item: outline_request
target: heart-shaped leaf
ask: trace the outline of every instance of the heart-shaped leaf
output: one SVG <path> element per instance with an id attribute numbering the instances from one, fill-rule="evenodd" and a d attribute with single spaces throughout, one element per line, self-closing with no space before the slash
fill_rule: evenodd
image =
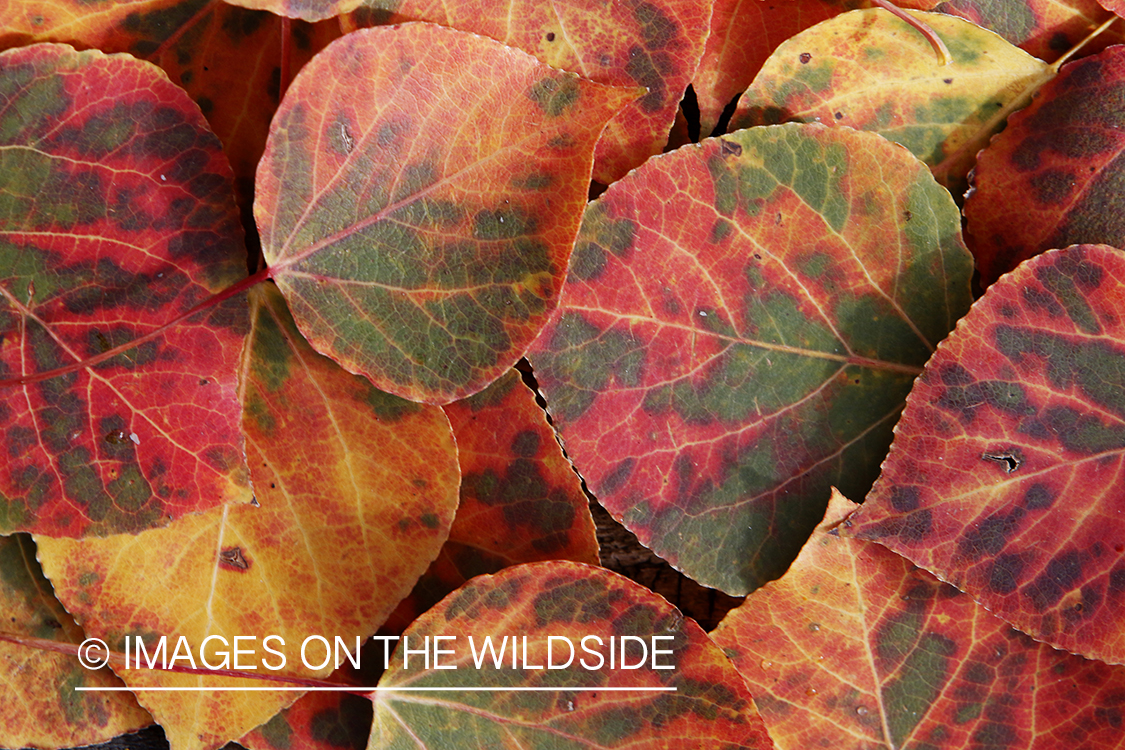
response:
<path id="1" fill-rule="evenodd" d="M 1087 748 L 1094 750 L 1125 747 L 1121 708 L 1125 687 L 1125 669 L 1065 654 L 1029 639 L 960 592 L 879 545 L 838 536 L 836 527 L 855 506 L 836 493 L 824 521 L 784 577 L 754 593 L 722 622 L 711 637 L 726 651 L 747 681 L 778 750 L 804 750 L 811 747 L 958 750 L 965 748 Z"/>
<path id="2" fill-rule="evenodd" d="M 812 125 L 785 125 L 746 130 L 655 158 L 610 189 L 587 209 L 560 308 L 530 354 L 540 385 L 570 455 L 595 496 L 647 546 L 702 584 L 740 595 L 783 573 L 823 514 L 832 483 L 864 494 L 874 479 L 911 382 L 933 350 L 969 306 L 970 259 L 960 239 L 960 219 L 951 198 L 909 152 L 873 134 Z"/>
<path id="3" fill-rule="evenodd" d="M 966 201 L 965 209 L 971 245 L 984 284 L 989 284 L 1024 260 L 1046 250 L 1081 243 L 1101 243 L 1116 246 L 1125 245 L 1125 113 L 1125 46 L 1114 46 L 1101 53 L 1063 66 L 1057 78 L 1042 88 L 1031 105 L 1011 117 L 1007 128 L 981 153 L 974 174 L 974 189 Z"/>
<path id="4" fill-rule="evenodd" d="M 528 55 L 485 38 L 426 24 L 356 31 L 329 46 L 295 78 L 278 113 L 259 172 L 255 210 L 265 255 L 302 331 L 316 347 L 385 390 L 417 401 L 448 402 L 481 390 L 515 364 L 555 306 L 589 181 L 593 145 L 607 120 L 633 93 L 596 84 L 545 66 Z"/>
<path id="5" fill-rule="evenodd" d="M 99 743 L 151 724 L 152 717 L 139 706 L 131 694 L 119 692 L 78 692 L 75 687 L 120 687 L 122 683 L 109 670 L 87 671 L 71 656 L 30 647 L 20 644 L 0 641 L 0 682 L 8 708 L 0 725 L 0 746 L 12 748 L 37 747 L 69 747 Z M 0 538 L 0 613 L 0 632 L 9 635 L 48 639 L 78 645 L 84 638 L 82 631 L 53 595 L 50 582 L 44 578 L 31 540 L 25 533 Z"/>
<path id="6" fill-rule="evenodd" d="M 959 18 L 933 13 L 913 14 L 932 28 L 949 48 L 954 62 L 943 66 L 924 37 L 900 19 L 879 8 L 843 14 L 787 39 L 771 56 L 739 102 L 730 127 L 735 128 L 789 121 L 837 124 L 875 132 L 910 149 L 913 154 L 933 168 L 939 182 L 964 191 L 963 183 L 976 155 L 1004 121 L 993 121 L 993 115 L 1025 92 L 1054 76 L 1048 66 L 992 33 Z"/>
<path id="7" fill-rule="evenodd" d="M 349 648 L 374 632 L 414 583 L 444 543 L 456 507 L 459 474 L 451 429 L 440 408 L 418 405 L 387 395 L 314 352 L 297 332 L 278 293 L 267 285 L 252 290 L 252 328 L 244 373 L 245 429 L 259 505 L 225 506 L 143 534 L 82 541 L 39 539 L 41 560 L 61 599 L 88 632 L 124 653 L 124 636 L 145 636 L 152 650 L 158 637 L 167 635 L 169 657 L 182 635 L 197 657 L 207 636 L 224 636 L 230 653 L 237 635 L 255 640 L 242 642 L 255 653 L 242 659 L 264 673 L 278 659 L 266 651 L 265 637 L 278 634 L 285 644 L 271 643 L 286 655 L 286 668 L 267 673 L 305 676 L 299 649 L 308 636 L 341 637 Z M 138 698 L 161 724 L 174 748 L 212 748 L 240 737 L 290 703 L 298 693 L 140 692 Z M 118 673 L 129 687 L 159 686 L 248 685 L 235 678 L 205 677 L 132 669 Z M 210 664 L 221 662 L 214 641 L 208 651 Z M 321 677 L 332 670 L 330 666 L 312 673 Z"/>
<path id="8" fill-rule="evenodd" d="M 568 561 L 518 565 L 495 575 L 477 577 L 421 617 L 404 635 L 379 686 L 390 691 L 373 694 L 375 713 L 369 750 L 397 748 L 480 750 L 487 748 L 588 748 L 629 747 L 638 750 L 709 747 L 743 750 L 772 747 L 742 680 L 725 657 L 696 624 L 652 592 L 607 570 Z M 452 652 L 430 661 L 405 653 L 404 645 L 419 652 L 423 644 Z M 441 689 L 448 692 L 408 692 L 394 688 Z"/>
<path id="9" fill-rule="evenodd" d="M 544 2 L 540 0 L 442 0 L 369 0 L 342 25 L 347 29 L 378 23 L 395 23 L 405 20 L 421 20 L 483 35 L 525 51 L 545 63 L 601 83 L 647 89 L 611 119 L 597 145 L 593 173 L 594 179 L 608 185 L 664 148 L 681 99 L 697 67 L 707 34 L 711 0 L 630 0 L 608 3 L 601 0 L 568 0 L 564 2 Z"/>
<path id="10" fill-rule="evenodd" d="M 100 355 L 153 331 L 245 276 L 245 251 L 232 192 L 232 174 L 219 144 L 194 103 L 155 66 L 130 58 L 42 43 L 0 55 L 0 379 L 28 378 Z M 73 536 L 135 532 L 248 494 L 236 375 L 246 324 L 245 298 L 236 296 L 115 357 L 61 376 L 0 389 L 0 433 L 8 459 L 0 470 L 0 531 L 23 530 Z"/>
<path id="11" fill-rule="evenodd" d="M 1125 663 L 1125 428 L 1125 322 L 1121 316 L 1125 290 L 1125 252 L 1106 247 L 1087 246 L 1046 253 L 1026 263 L 994 284 L 937 352 L 912 393 L 881 477 L 855 519 L 851 534 L 878 541 L 967 592 L 1022 631 L 1058 647 L 1112 663 Z"/>

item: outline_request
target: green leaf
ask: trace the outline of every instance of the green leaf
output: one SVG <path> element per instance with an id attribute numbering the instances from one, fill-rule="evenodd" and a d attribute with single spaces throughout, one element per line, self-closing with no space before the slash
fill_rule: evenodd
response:
<path id="1" fill-rule="evenodd" d="M 873 481 L 913 378 L 969 303 L 970 259 L 961 241 L 959 215 L 950 197 L 911 154 L 873 134 L 804 124 L 750 129 L 658 157 L 613 186 L 586 211 L 561 306 L 529 356 L 571 458 L 598 499 L 652 550 L 703 584 L 741 595 L 783 572 L 822 515 L 832 483 L 861 496 Z"/>

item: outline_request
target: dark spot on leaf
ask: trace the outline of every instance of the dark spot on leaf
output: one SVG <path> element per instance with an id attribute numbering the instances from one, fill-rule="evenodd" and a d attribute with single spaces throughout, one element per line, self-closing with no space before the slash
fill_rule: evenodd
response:
<path id="1" fill-rule="evenodd" d="M 975 379 L 971 372 L 961 365 L 957 363 L 949 363 L 941 366 L 938 371 L 942 384 L 953 386 L 958 385 L 967 385 L 973 383 Z"/>
<path id="2" fill-rule="evenodd" d="M 897 485 L 891 488 L 890 497 L 890 502 L 893 508 L 899 512 L 910 512 L 916 510 L 920 505 L 921 493 L 919 488 L 915 486 L 905 486 Z"/>
<path id="3" fill-rule="evenodd" d="M 844 114 L 842 112 L 838 111 L 834 113 L 834 118 L 838 121 L 843 119 L 844 118 Z"/>
<path id="4" fill-rule="evenodd" d="M 1041 483 L 1037 482 L 1028 488 L 1024 494 L 1023 503 L 1024 507 L 1028 510 L 1044 510 L 1051 507 L 1057 496 L 1057 492 L 1051 488 Z"/>
<path id="5" fill-rule="evenodd" d="M 1022 556 L 1018 554 L 1006 553 L 998 556 L 993 562 L 990 568 L 987 586 L 993 592 L 1000 595 L 1006 595 L 1015 591 L 1020 583 L 1020 578 L 1025 564 Z"/>
<path id="6" fill-rule="evenodd" d="M 721 153 L 725 156 L 731 156 L 738 157 L 742 155 L 743 150 L 741 144 L 727 139 L 720 139 L 721 145 Z"/>
<path id="7" fill-rule="evenodd" d="M 116 445 L 124 443 L 128 441 L 128 434 L 122 430 L 116 429 L 106 433 L 104 436 L 104 440 L 108 443 Z"/>
<path id="8" fill-rule="evenodd" d="M 811 54 L 807 52 L 804 52 L 799 55 L 799 60 L 801 64 L 806 64 L 810 62 L 812 58 Z"/>
<path id="9" fill-rule="evenodd" d="M 643 112 L 656 113 L 662 108 L 667 97 L 667 86 L 664 75 L 673 68 L 668 54 L 664 52 L 651 53 L 646 49 L 635 45 L 629 51 L 629 60 L 625 66 L 626 73 L 639 85 L 648 89 L 648 93 L 638 101 Z"/>
<path id="10" fill-rule="evenodd" d="M 551 42 L 555 40 L 556 36 L 554 32 L 548 32 L 546 35 L 546 41 Z"/>
<path id="11" fill-rule="evenodd" d="M 1075 550 L 1069 550 L 1058 555 L 1050 561 L 1043 572 L 1023 590 L 1037 611 L 1042 612 L 1059 602 L 1065 594 L 1075 587 L 1082 580 L 1082 564 L 1081 555 Z"/>
<path id="12" fill-rule="evenodd" d="M 629 457 L 619 462 L 606 476 L 601 483 L 600 489 L 601 493 L 608 495 L 617 491 L 625 483 L 635 467 L 636 462 L 635 458 Z"/>
<path id="13" fill-rule="evenodd" d="M 946 78 L 942 81 L 946 84 L 952 84 L 953 82 L 953 78 Z"/>
<path id="14" fill-rule="evenodd" d="M 373 702 L 364 697 L 352 694 L 343 694 L 337 707 L 324 709 L 315 713 L 310 720 L 309 731 L 313 740 L 349 750 L 365 750 L 371 732 L 374 710 Z"/>
<path id="15" fill-rule="evenodd" d="M 985 557 L 993 557 L 1002 551 L 1007 545 L 1009 538 L 1017 532 L 1024 512 L 1023 508 L 1014 508 L 1011 513 L 992 515 L 967 531 L 960 541 L 958 547 L 961 554 L 971 561 L 975 561 Z"/>
<path id="16" fill-rule="evenodd" d="M 538 454 L 540 447 L 540 437 L 535 431 L 529 430 L 523 430 L 516 434 L 512 440 L 511 445 L 512 450 L 515 455 L 526 458 L 533 458 Z"/>
<path id="17" fill-rule="evenodd" d="M 580 86 L 578 77 L 557 74 L 554 76 L 543 78 L 532 86 L 527 93 L 528 98 L 535 102 L 548 117 L 559 117 L 578 101 L 580 94 Z"/>

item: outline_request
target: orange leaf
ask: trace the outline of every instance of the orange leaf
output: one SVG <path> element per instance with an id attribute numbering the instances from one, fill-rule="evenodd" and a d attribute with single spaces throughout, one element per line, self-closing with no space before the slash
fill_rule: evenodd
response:
<path id="1" fill-rule="evenodd" d="M 503 4 L 487 0 L 373 0 L 344 23 L 345 30 L 375 22 L 382 23 L 406 20 L 424 20 L 483 35 L 525 51 L 549 65 L 577 73 L 592 80 L 617 86 L 646 87 L 647 93 L 611 119 L 597 147 L 593 176 L 596 181 L 609 184 L 662 150 L 675 119 L 678 104 L 699 63 L 707 34 L 711 0 L 630 0 L 608 3 L 598 0 L 504 0 Z"/>
<path id="2" fill-rule="evenodd" d="M 242 660 L 264 673 L 325 676 L 332 667 L 311 671 L 301 668 L 300 645 L 309 636 L 342 637 L 349 648 L 375 631 L 436 554 L 447 535 L 457 501 L 458 473 L 451 430 L 441 409 L 409 403 L 380 392 L 312 351 L 296 332 L 277 291 L 261 285 L 252 291 L 253 325 L 244 377 L 245 429 L 259 505 L 226 506 L 135 537 L 117 536 L 91 543 L 39 539 L 41 560 L 61 599 L 90 634 L 103 639 L 116 651 L 125 652 L 125 636 L 147 636 L 150 650 L 166 634 L 170 656 L 182 635 L 197 657 L 207 635 L 225 636 L 230 652 L 236 636 L 253 637 L 254 654 Z M 298 693 L 140 692 L 137 696 L 164 728 L 174 748 L 212 748 L 240 737 L 294 700 Z M 134 669 L 118 672 L 129 687 L 157 686 L 247 685 L 236 678 L 202 677 Z M 280 635 L 287 666 L 275 673 L 266 666 L 279 661 L 265 650 L 267 635 Z M 222 662 L 212 647 L 207 657 L 212 665 Z"/>
<path id="3" fill-rule="evenodd" d="M 136 730 L 152 723 L 152 717 L 139 706 L 131 694 L 116 692 L 77 692 L 76 687 L 118 687 L 122 684 L 109 670 L 87 671 L 71 656 L 0 641 L 0 682 L 7 707 L 19 706 L 19 711 L 5 710 L 0 726 L 0 746 L 13 748 L 30 747 L 67 747 L 104 742 L 119 734 Z M 35 548 L 27 534 L 0 537 L 0 631 L 16 636 L 45 637 L 63 643 L 79 644 L 84 638 L 83 632 L 55 598 L 35 556 Z"/>

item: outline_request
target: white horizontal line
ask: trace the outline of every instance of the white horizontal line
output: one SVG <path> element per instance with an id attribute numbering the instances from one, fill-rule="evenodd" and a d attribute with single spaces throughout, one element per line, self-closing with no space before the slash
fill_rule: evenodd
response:
<path id="1" fill-rule="evenodd" d="M 305 692 L 322 691 L 347 692 L 675 692 L 679 689 L 675 687 L 531 687 L 364 687 L 360 686 L 322 687 L 295 687 L 291 686 L 277 687 L 152 687 L 139 686 L 135 687 L 95 687 L 77 686 L 73 690 L 94 692 L 175 691 L 214 691 L 219 692 L 242 691 L 301 691 Z"/>

